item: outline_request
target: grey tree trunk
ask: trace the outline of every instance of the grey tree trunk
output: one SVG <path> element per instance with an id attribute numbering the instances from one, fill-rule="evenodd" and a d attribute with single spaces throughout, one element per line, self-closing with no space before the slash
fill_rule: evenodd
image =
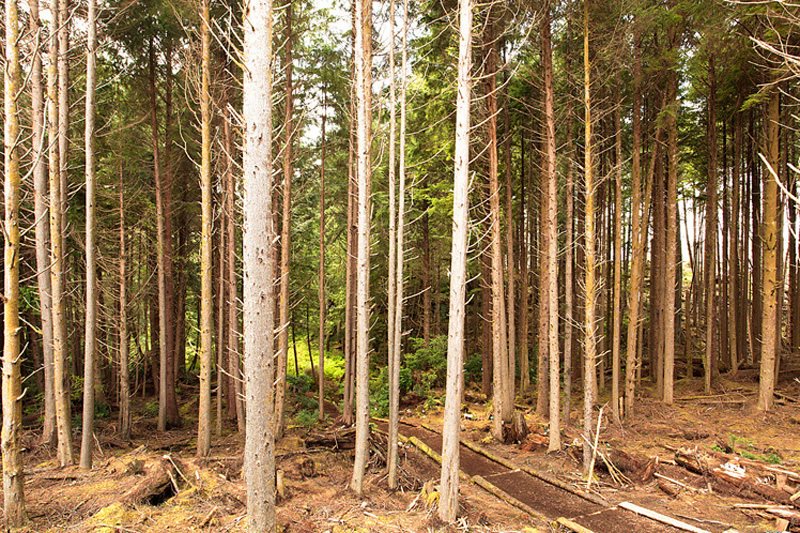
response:
<path id="1" fill-rule="evenodd" d="M 82 431 L 80 462 L 81 468 L 92 469 L 92 459 L 95 400 L 95 384 L 97 325 L 97 274 L 95 240 L 95 178 L 94 147 L 95 125 L 96 49 L 96 0 L 88 0 L 87 23 L 87 51 L 85 115 L 85 175 L 86 195 L 85 199 L 86 221 L 86 250 L 86 303 L 84 357 L 84 377 Z"/>
<path id="2" fill-rule="evenodd" d="M 246 404 L 246 425 L 243 469 L 246 473 L 248 530 L 252 533 L 272 532 L 275 528 L 274 391 L 274 353 L 273 340 L 275 299 L 273 289 L 273 268 L 275 257 L 271 250 L 276 237 L 272 213 L 273 175 L 272 148 L 272 106 L 268 105 L 272 98 L 272 0 L 252 0 L 245 14 L 243 35 L 244 67 L 242 115 L 245 119 L 243 164 L 244 186 L 243 206 L 244 334 L 244 365 Z"/>
<path id="3" fill-rule="evenodd" d="M 460 427 L 463 380 L 465 300 L 467 271 L 466 264 L 469 230 L 469 169 L 471 72 L 472 64 L 472 5 L 470 0 L 459 0 L 459 37 L 458 88 L 456 106 L 456 129 L 454 162 L 453 217 L 451 255 L 446 396 L 442 440 L 442 465 L 440 481 L 439 516 L 442 521 L 449 523 L 455 522 L 458 510 Z"/>
<path id="4" fill-rule="evenodd" d="M 2 370 L 2 434 L 0 441 L 2 452 L 4 510 L 4 525 L 8 530 L 21 527 L 26 520 L 23 465 L 20 442 L 22 431 L 22 390 L 20 344 L 21 330 L 19 316 L 20 293 L 19 286 L 19 265 L 20 247 L 19 210 L 22 180 L 20 174 L 20 130 L 18 100 L 22 90 L 19 45 L 19 25 L 17 0 L 12 0 L 5 3 L 4 120 L 3 144 L 4 148 L 4 260 L 3 264 L 4 276 L 4 324 Z"/>
<path id="5" fill-rule="evenodd" d="M 32 169 L 34 192 L 34 202 L 37 284 L 40 306 L 44 376 L 44 415 L 42 437 L 43 444 L 57 445 L 54 382 L 52 303 L 49 256 L 50 239 L 47 212 L 48 183 L 44 109 L 44 98 L 42 80 L 41 24 L 38 1 L 29 2 L 30 10 L 29 22 L 31 35 L 36 36 L 31 63 L 31 75 L 32 155 L 33 164 Z"/>
<path id="6" fill-rule="evenodd" d="M 356 411 L 355 415 L 356 429 L 355 457 L 351 488 L 358 496 L 362 495 L 364 474 L 368 457 L 369 421 L 369 333 L 370 311 L 369 280 L 370 268 L 370 240 L 371 152 L 370 148 L 371 134 L 370 130 L 371 112 L 371 70 L 372 62 L 371 45 L 372 35 L 371 0 L 360 0 L 356 8 L 355 62 L 357 122 L 356 145 L 358 190 L 357 221 L 358 235 L 356 277 L 356 358 L 355 365 L 356 387 Z"/>

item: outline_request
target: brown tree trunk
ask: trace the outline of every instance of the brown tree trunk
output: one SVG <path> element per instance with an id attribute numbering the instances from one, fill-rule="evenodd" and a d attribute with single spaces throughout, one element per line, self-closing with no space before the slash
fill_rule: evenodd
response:
<path id="1" fill-rule="evenodd" d="M 763 306 L 760 371 L 758 409 L 764 411 L 770 410 L 774 402 L 775 375 L 776 353 L 778 330 L 777 270 L 778 228 L 778 199 L 777 170 L 779 162 L 779 143 L 780 93 L 774 88 L 770 95 L 765 119 L 766 125 L 765 146 L 767 170 L 764 174 L 763 219 L 762 235 L 764 243 L 763 256 L 764 265 L 763 274 Z"/>

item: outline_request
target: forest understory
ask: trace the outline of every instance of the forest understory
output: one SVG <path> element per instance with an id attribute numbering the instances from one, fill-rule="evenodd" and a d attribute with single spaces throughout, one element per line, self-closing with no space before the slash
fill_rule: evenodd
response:
<path id="1" fill-rule="evenodd" d="M 623 426 L 603 418 L 598 448 L 616 470 L 612 476 L 599 456 L 590 494 L 613 504 L 627 501 L 708 531 L 758 532 L 780 530 L 779 519 L 789 519 L 788 531 L 800 531 L 800 500 L 789 501 L 800 489 L 800 368 L 786 368 L 776 392 L 776 409 L 767 413 L 756 410 L 757 380 L 751 370 L 741 370 L 736 377 L 722 376 L 713 395 L 704 395 L 702 379 L 676 381 L 676 405 L 668 406 L 650 397 L 652 390 L 645 384 L 637 413 Z M 208 458 L 195 457 L 194 388 L 181 385 L 184 426 L 159 435 L 154 417 L 135 416 L 130 442 L 121 441 L 114 416 L 97 422 L 95 468 L 88 472 L 75 466 L 60 469 L 54 448 L 39 444 L 41 429 L 30 425 L 24 433 L 25 489 L 30 522 L 27 531 L 133 532 L 156 531 L 242 531 L 246 528 L 245 487 L 242 477 L 243 437 L 231 426 L 224 427 L 222 437 L 215 438 Z M 327 422 L 309 427 L 295 423 L 302 408 L 295 400 L 288 408 L 293 414 L 284 437 L 276 443 L 278 479 L 282 479 L 276 512 L 280 531 L 570 531 L 554 521 L 570 512 L 561 502 L 541 501 L 536 516 L 470 482 L 462 485 L 460 521 L 448 527 L 435 514 L 439 465 L 413 442 L 405 442 L 400 449 L 400 489 L 388 491 L 385 466 L 386 442 L 380 419 L 374 420 L 363 499 L 347 489 L 352 469 L 353 430 L 336 422 L 334 404 L 326 405 Z M 576 411 L 563 429 L 564 451 L 547 454 L 547 423 L 535 415 L 535 401 L 517 403 L 531 432 L 520 444 L 498 444 L 489 435 L 491 408 L 478 390 L 467 390 L 464 403 L 463 436 L 497 460 L 508 460 L 551 477 L 578 492 L 586 492 L 586 479 L 581 472 L 580 424 Z M 409 394 L 410 404 L 402 403 L 401 435 L 407 436 L 422 427 L 440 431 L 442 413 Z M 740 462 L 748 481 L 737 486 L 712 473 L 714 466 Z M 686 467 L 687 456 L 707 459 L 709 471 L 701 475 Z M 645 531 L 679 531 L 652 520 L 644 519 Z M 594 522 L 595 531 L 616 531 L 614 523 Z M 134 413 L 146 412 L 146 398 L 133 400 Z M 767 468 L 774 468 L 773 477 L 761 477 Z M 462 469 L 468 468 L 470 458 L 462 456 Z"/>

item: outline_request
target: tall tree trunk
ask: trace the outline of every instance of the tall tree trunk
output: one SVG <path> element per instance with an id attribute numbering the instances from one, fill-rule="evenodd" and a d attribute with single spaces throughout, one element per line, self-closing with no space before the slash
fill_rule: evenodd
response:
<path id="1" fill-rule="evenodd" d="M 595 317 L 596 295 L 596 263 L 595 250 L 596 246 L 594 201 L 595 197 L 593 174 L 592 147 L 591 98 L 590 92 L 591 82 L 591 63 L 589 55 L 589 13 L 588 2 L 584 2 L 584 95 L 585 117 L 584 160 L 585 177 L 584 182 L 585 193 L 584 224 L 585 246 L 584 303 L 584 370 L 583 375 L 584 389 L 583 426 L 585 442 L 583 448 L 584 470 L 588 470 L 592 455 L 590 444 L 593 440 L 593 417 L 595 381 L 596 343 L 596 324 Z"/>
<path id="2" fill-rule="evenodd" d="M 759 388 L 758 409 L 764 411 L 770 410 L 774 402 L 773 396 L 776 378 L 775 367 L 777 354 L 776 349 L 778 332 L 777 271 L 778 226 L 777 215 L 778 211 L 777 170 L 779 162 L 779 142 L 780 92 L 774 88 L 770 94 L 765 120 L 766 124 L 765 146 L 767 169 L 764 182 L 762 235 L 763 239 L 763 290 L 761 294 L 763 300 L 762 309 L 761 354 Z"/>
<path id="3" fill-rule="evenodd" d="M 210 90 L 209 86 L 210 52 L 210 24 L 208 0 L 203 0 L 201 4 L 201 22 L 200 27 L 202 47 L 201 84 L 200 104 L 201 108 L 201 213 L 200 272 L 201 276 L 200 315 L 200 373 L 199 377 L 200 383 L 197 452 L 198 457 L 207 456 L 210 451 L 211 419 L 212 324 L 213 320 L 212 223 L 211 134 Z"/>
<path id="4" fill-rule="evenodd" d="M 570 425 L 570 420 L 572 385 L 573 321 L 574 294 L 573 290 L 574 280 L 574 188 L 575 147 L 573 129 L 573 100 L 572 51 L 571 47 L 567 50 L 566 67 L 570 92 L 568 99 L 566 117 L 566 152 L 565 201 L 566 205 L 565 224 L 564 311 L 563 377 L 563 392 L 562 419 L 566 425 Z M 568 34 L 572 36 L 572 28 L 568 21 Z"/>
<path id="5" fill-rule="evenodd" d="M 369 449 L 369 344 L 370 298 L 369 291 L 371 188 L 371 119 L 372 17 L 370 0 L 359 0 L 356 10 L 355 58 L 357 123 L 356 144 L 358 193 L 357 216 L 356 321 L 356 356 L 355 360 L 356 402 L 356 432 L 355 457 L 351 488 L 357 495 L 361 496 Z"/>
<path id="6" fill-rule="evenodd" d="M 65 307 L 63 232 L 62 227 L 64 219 L 61 212 L 64 208 L 60 168 L 61 131 L 59 127 L 59 75 L 58 68 L 59 45 L 57 28 L 59 18 L 60 0 L 51 0 L 50 6 L 51 16 L 51 24 L 49 40 L 48 89 L 48 122 L 49 154 L 48 175 L 50 190 L 49 215 L 50 229 L 50 273 L 52 296 L 53 342 L 53 353 L 54 363 L 53 372 L 58 448 L 57 453 L 60 466 L 67 466 L 73 464 L 69 390 L 67 386 L 67 333 Z"/>
<path id="7" fill-rule="evenodd" d="M 158 430 L 163 431 L 179 423 L 179 419 L 174 384 L 174 368 L 169 350 L 168 338 L 169 334 L 168 315 L 171 306 L 167 291 L 168 259 L 166 251 L 167 234 L 165 221 L 170 214 L 164 198 L 165 184 L 161 174 L 160 148 L 157 113 L 155 46 L 151 39 L 149 50 L 150 115 L 153 158 L 153 170 L 155 186 L 155 195 L 157 227 L 157 244 L 158 326 L 159 362 L 159 405 Z"/>
<path id="8" fill-rule="evenodd" d="M 708 144 L 708 172 L 706 209 L 704 273 L 705 277 L 705 321 L 704 387 L 706 395 L 710 393 L 716 365 L 714 361 L 717 357 L 714 344 L 714 336 L 716 329 L 716 264 L 717 242 L 717 186 L 717 143 L 716 120 L 716 77 L 714 56 L 712 51 L 708 59 L 708 85 L 709 83 L 707 136 Z"/>
<path id="9" fill-rule="evenodd" d="M 243 158 L 244 192 L 243 200 L 244 358 L 245 393 L 247 398 L 244 467 L 246 471 L 248 531 L 255 533 L 275 530 L 274 398 L 273 394 L 274 370 L 273 336 L 265 333 L 274 331 L 273 264 L 275 260 L 270 243 L 275 241 L 275 232 L 272 217 L 273 172 L 272 153 L 272 105 L 263 105 L 272 101 L 271 63 L 272 59 L 272 0 L 253 0 L 245 14 L 243 43 L 244 55 L 243 105 L 242 115 L 246 121 Z"/>
<path id="10" fill-rule="evenodd" d="M 399 152 L 399 169 L 397 223 L 396 227 L 397 235 L 395 280 L 393 341 L 394 345 L 390 353 L 392 359 L 390 363 L 390 427 L 388 461 L 388 484 L 390 489 L 396 489 L 398 485 L 397 465 L 398 461 L 398 441 L 400 382 L 400 359 L 402 343 L 402 326 L 404 291 L 404 257 L 406 165 L 405 159 L 406 139 L 406 78 L 407 52 L 408 0 L 403 1 L 403 23 L 401 50 L 400 113 Z M 427 297 L 428 331 L 430 319 L 429 315 L 430 301 L 429 289 L 425 289 Z M 392 13 L 391 21 L 393 37 L 394 18 Z M 392 73 L 394 73 L 394 63 L 392 62 Z M 392 50 L 395 41 L 392 37 Z M 393 7 L 394 0 L 390 0 Z"/>
<path id="11" fill-rule="evenodd" d="M 513 409 L 513 394 L 510 390 L 513 386 L 508 379 L 508 353 L 503 272 L 503 259 L 500 210 L 500 192 L 498 174 L 497 131 L 496 117 L 497 113 L 497 91 L 496 87 L 497 65 L 497 51 L 494 32 L 494 20 L 487 22 L 485 41 L 487 49 L 486 72 L 486 93 L 488 121 L 489 187 L 491 269 L 492 287 L 492 334 L 493 356 L 493 421 L 492 432 L 496 440 L 504 442 L 504 426 L 510 422 Z M 490 12 L 488 16 L 492 19 L 496 15 Z"/>
<path id="12" fill-rule="evenodd" d="M 21 343 L 20 338 L 21 330 L 19 316 L 20 293 L 19 282 L 20 233 L 19 226 L 19 209 L 21 189 L 20 162 L 20 132 L 18 100 L 22 90 L 19 45 L 19 25 L 17 0 L 12 0 L 5 3 L 4 121 L 4 205 L 5 209 L 4 242 L 4 284 L 3 305 L 4 318 L 2 372 L 2 435 L 1 439 L 3 476 L 4 516 L 5 527 L 10 530 L 20 527 L 27 521 L 25 506 L 23 463 L 21 453 L 22 415 Z"/>
<path id="13" fill-rule="evenodd" d="M 389 489 L 395 489 L 397 478 L 397 436 L 399 417 L 399 355 L 395 351 L 397 345 L 394 340 L 400 334 L 396 319 L 398 291 L 396 270 L 398 265 L 397 254 L 398 237 L 396 171 L 396 110 L 397 106 L 396 87 L 396 69 L 395 50 L 396 44 L 395 25 L 395 0 L 389 0 L 389 149 L 388 172 L 389 223 L 387 313 L 387 346 L 389 413 L 389 440 L 387 454 L 387 472 Z"/>
<path id="14" fill-rule="evenodd" d="M 48 182 L 44 108 L 44 97 L 42 83 L 41 23 L 38 2 L 31 2 L 29 21 L 31 34 L 36 36 L 31 63 L 31 95 L 32 147 L 34 199 L 36 265 L 36 274 L 41 318 L 44 385 L 44 413 L 41 443 L 53 445 L 57 445 L 54 381 L 52 302 L 51 286 L 49 270 L 49 252 L 50 242 L 47 209 Z"/>
<path id="15" fill-rule="evenodd" d="M 466 258 L 468 244 L 469 170 L 471 69 L 472 65 L 471 45 L 472 39 L 472 6 L 470 0 L 459 0 L 459 48 L 454 169 L 452 245 L 451 250 L 446 397 L 442 441 L 442 465 L 440 483 L 439 518 L 446 523 L 454 522 L 458 513 L 459 464 L 461 405 L 463 389 L 463 368 L 465 301 L 467 271 Z"/>
<path id="16" fill-rule="evenodd" d="M 284 119 L 285 141 L 283 153 L 283 188 L 281 246 L 280 271 L 279 319 L 278 356 L 275 399 L 275 435 L 278 440 L 284 433 L 284 408 L 286 388 L 286 373 L 288 349 L 288 341 L 290 277 L 291 231 L 291 192 L 293 169 L 293 154 L 292 150 L 294 133 L 293 120 L 293 70 L 292 47 L 294 38 L 292 29 L 293 1 L 287 3 L 286 12 L 285 75 L 285 112 Z"/>
<path id="17" fill-rule="evenodd" d="M 527 225 L 532 223 L 525 214 L 528 209 L 528 195 L 533 196 L 526 191 L 526 182 L 528 178 L 526 174 L 526 163 L 525 159 L 526 143 L 524 129 L 520 129 L 520 152 L 521 162 L 520 169 L 521 195 L 519 205 L 519 216 L 520 236 L 518 240 L 520 271 L 520 279 L 519 340 L 519 369 L 520 375 L 519 388 L 522 395 L 526 394 L 530 387 L 529 321 L 529 303 L 530 299 L 529 288 L 529 248 L 530 242 L 528 238 Z"/>
<path id="18" fill-rule="evenodd" d="M 640 33 L 637 29 L 634 39 L 632 130 L 632 161 L 631 174 L 632 180 L 631 221 L 632 231 L 631 235 L 632 245 L 630 275 L 630 286 L 627 303 L 628 317 L 626 356 L 626 365 L 624 415 L 629 416 L 633 415 L 637 369 L 637 332 L 639 328 L 639 311 L 641 307 L 644 263 L 643 251 L 646 240 L 646 231 L 647 219 L 642 223 L 642 213 L 644 206 L 641 190 L 641 83 L 642 79 L 641 40 Z"/>
<path id="19" fill-rule="evenodd" d="M 741 334 L 743 333 L 739 327 L 739 287 L 740 283 L 739 260 L 739 231 L 740 209 L 740 176 L 741 144 L 741 113 L 735 112 L 733 119 L 733 151 L 731 197 L 731 221 L 729 225 L 731 232 L 728 254 L 729 278 L 728 289 L 729 293 L 727 315 L 729 324 L 728 329 L 730 352 L 731 373 L 735 375 L 739 367 L 739 351 L 741 347 Z"/>
<path id="20" fill-rule="evenodd" d="M 668 101 L 672 107 L 671 111 L 667 116 L 667 130 L 668 168 L 666 188 L 666 221 L 665 228 L 666 243 L 665 247 L 666 267 L 664 273 L 664 331 L 663 400 L 666 405 L 673 404 L 674 386 L 675 338 L 675 301 L 676 285 L 681 281 L 676 277 L 677 263 L 676 257 L 679 252 L 677 245 L 678 220 L 677 215 L 678 136 L 676 115 L 679 109 L 678 92 L 678 74 L 676 70 L 670 70 L 668 77 Z M 677 48 L 677 28 L 670 28 L 672 35 L 670 42 Z"/>
<path id="21" fill-rule="evenodd" d="M 319 318 L 318 353 L 318 402 L 319 412 L 318 417 L 319 421 L 324 421 L 324 399 L 325 325 L 327 306 L 327 301 L 325 283 L 325 233 L 326 229 L 325 210 L 325 177 L 326 143 L 327 97 L 327 86 L 323 90 L 323 103 L 321 125 L 321 149 L 320 172 L 319 207 L 319 260 L 318 283 Z"/>
<path id="22" fill-rule="evenodd" d="M 504 138 L 503 143 L 505 175 L 505 187 L 506 243 L 507 247 L 506 256 L 506 270 L 508 275 L 506 308 L 507 312 L 507 371 L 507 379 L 509 386 L 513 388 L 515 384 L 516 354 L 516 335 L 517 331 L 515 314 L 516 304 L 515 270 L 516 266 L 514 258 L 514 218 L 512 200 L 513 195 L 512 182 L 512 160 L 511 145 L 510 102 L 508 91 L 504 89 L 505 100 L 503 108 L 504 124 Z M 514 400 L 514 393 L 512 392 L 509 397 L 512 404 Z"/>
<path id="23" fill-rule="evenodd" d="M 96 64 L 96 0 L 88 0 L 87 23 L 86 89 L 85 110 L 85 180 L 86 192 L 85 203 L 86 219 L 85 252 L 86 256 L 85 335 L 83 404 L 80 467 L 86 469 L 91 469 L 94 431 L 96 348 L 97 334 L 97 274 L 95 240 L 95 170 L 94 155 Z"/>
<path id="24" fill-rule="evenodd" d="M 558 327 L 559 310 L 558 301 L 558 275 L 557 271 L 558 259 L 557 249 L 558 237 L 558 190 L 556 164 L 556 143 L 551 36 L 550 6 L 549 1 L 544 10 L 541 22 L 541 43 L 544 86 L 545 142 L 545 154 L 544 179 L 547 184 L 542 196 L 547 195 L 547 210 L 542 216 L 547 234 L 545 254 L 545 269 L 547 273 L 547 284 L 546 288 L 548 315 L 547 341 L 548 345 L 547 352 L 549 356 L 549 437 L 548 452 L 560 451 L 561 442 L 560 435 L 560 384 L 559 375 L 560 363 Z"/>
<path id="25" fill-rule="evenodd" d="M 126 239 L 122 164 L 120 160 L 119 177 L 119 208 L 120 212 L 119 245 L 119 295 L 120 300 L 119 307 L 119 341 L 120 389 L 119 412 L 120 434 L 121 438 L 126 441 L 130 438 L 131 423 L 130 402 L 129 365 L 129 345 L 127 317 L 127 283 L 126 260 Z"/>
<path id="26" fill-rule="evenodd" d="M 614 118 L 615 140 L 614 198 L 613 275 L 612 333 L 612 401 L 611 412 L 614 419 L 618 422 L 620 421 L 620 408 L 621 342 L 622 321 L 623 317 L 622 298 L 622 192 L 622 155 L 621 98 L 618 93 Z"/>

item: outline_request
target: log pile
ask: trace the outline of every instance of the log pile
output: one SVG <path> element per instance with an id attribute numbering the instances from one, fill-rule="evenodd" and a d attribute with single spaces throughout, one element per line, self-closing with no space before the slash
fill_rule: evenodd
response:
<path id="1" fill-rule="evenodd" d="M 760 498 L 779 504 L 800 506 L 800 498 L 792 499 L 794 494 L 800 491 L 800 474 L 764 462 L 747 459 L 735 455 L 712 451 L 708 452 L 693 448 L 683 447 L 675 452 L 675 462 L 690 471 L 705 477 L 718 492 L 752 498 Z"/>

